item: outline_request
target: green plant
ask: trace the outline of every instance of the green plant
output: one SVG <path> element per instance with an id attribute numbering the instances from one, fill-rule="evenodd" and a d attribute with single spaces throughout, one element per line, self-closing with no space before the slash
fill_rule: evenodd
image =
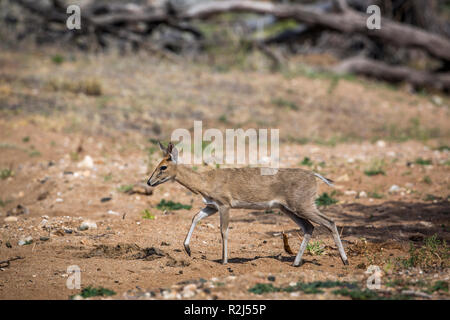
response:
<path id="1" fill-rule="evenodd" d="M 22 138 L 22 142 L 26 143 L 30 141 L 30 137 L 28 136 L 26 136 Z"/>
<path id="2" fill-rule="evenodd" d="M 104 182 L 108 182 L 112 180 L 113 176 L 111 173 L 104 176 Z"/>
<path id="3" fill-rule="evenodd" d="M 322 242 L 320 241 L 313 241 L 315 242 L 310 242 L 308 243 L 306 248 L 310 254 L 311 253 L 313 255 L 322 255 L 324 251 L 324 247 Z"/>
<path id="4" fill-rule="evenodd" d="M 368 192 L 368 197 L 371 198 L 377 199 L 381 199 L 385 196 L 382 194 L 380 194 L 376 192 Z"/>
<path id="5" fill-rule="evenodd" d="M 89 286 L 81 290 L 80 296 L 84 298 L 94 297 L 99 296 L 111 296 L 116 294 L 117 293 L 112 290 L 108 289 L 102 287 L 96 288 Z M 72 299 L 75 296 L 71 296 Z"/>
<path id="6" fill-rule="evenodd" d="M 432 163 L 433 162 L 429 159 L 423 159 L 420 157 L 416 159 L 415 162 L 416 164 L 421 165 L 431 165 Z"/>
<path id="7" fill-rule="evenodd" d="M 307 294 L 312 294 L 323 293 L 323 289 L 338 287 L 351 289 L 358 288 L 357 284 L 348 282 L 334 281 L 327 280 L 325 281 L 314 281 L 309 283 L 299 282 L 292 286 L 277 287 L 270 283 L 259 283 L 248 290 L 255 294 L 261 294 L 275 292 L 292 292 L 301 291 Z"/>
<path id="8" fill-rule="evenodd" d="M 133 185 L 120 185 L 122 186 L 118 187 L 118 191 L 124 193 L 128 193 L 133 190 Z"/>
<path id="9" fill-rule="evenodd" d="M 41 156 L 41 153 L 37 150 L 33 150 L 29 152 L 29 156 L 32 157 L 37 157 Z"/>
<path id="10" fill-rule="evenodd" d="M 302 165 L 309 166 L 313 166 L 314 162 L 313 164 L 313 160 L 312 162 L 309 157 L 304 157 L 304 158 L 301 162 L 300 164 Z"/>
<path id="11" fill-rule="evenodd" d="M 438 280 L 440 281 L 436 281 L 429 289 L 429 292 L 434 293 L 432 292 L 439 291 L 443 291 L 448 292 L 449 290 L 449 285 L 447 281 Z"/>
<path id="12" fill-rule="evenodd" d="M 14 174 L 14 172 L 10 169 L 4 169 L 0 170 L 0 177 L 3 181 L 4 180 L 8 178 L 13 176 Z"/>
<path id="13" fill-rule="evenodd" d="M 384 161 L 382 160 L 373 160 L 371 163 L 370 167 L 363 172 L 368 176 L 383 175 L 385 175 L 385 172 L 383 168 L 384 166 Z"/>
<path id="14" fill-rule="evenodd" d="M 323 192 L 315 201 L 317 206 L 328 206 L 334 204 L 338 202 L 338 200 L 332 197 L 334 193 L 330 193 L 332 194 L 330 196 L 327 192 Z"/>
<path id="15" fill-rule="evenodd" d="M 228 119 L 226 115 L 224 114 L 222 114 L 218 119 L 218 121 L 224 123 L 228 123 Z"/>
<path id="16" fill-rule="evenodd" d="M 189 210 L 193 207 L 190 205 L 185 205 L 178 202 L 174 202 L 171 200 L 167 201 L 164 199 L 163 199 L 157 204 L 156 208 L 162 211 L 167 210 L 179 210 L 184 209 Z"/>
<path id="17" fill-rule="evenodd" d="M 425 239 L 423 245 L 419 247 L 415 247 L 413 243 L 410 243 L 410 247 L 408 252 L 410 256 L 403 258 L 399 258 L 400 265 L 405 268 L 419 267 L 423 269 L 429 269 L 447 267 L 449 261 L 450 255 L 449 250 L 445 241 L 441 241 L 435 233 L 434 235 L 430 237 Z"/>
<path id="18" fill-rule="evenodd" d="M 281 107 L 285 107 L 291 110 L 299 110 L 299 108 L 294 102 L 286 100 L 282 98 L 275 98 L 270 102 L 276 106 Z"/>
<path id="19" fill-rule="evenodd" d="M 51 57 L 52 62 L 58 65 L 63 63 L 64 61 L 64 57 L 62 55 L 56 54 Z"/>
<path id="20" fill-rule="evenodd" d="M 151 213 L 148 209 L 144 209 L 146 210 L 143 210 L 142 214 L 142 218 L 145 219 L 154 220 L 155 218 L 156 217 L 152 214 Z"/>
<path id="21" fill-rule="evenodd" d="M 432 181 L 430 177 L 429 176 L 425 176 L 422 181 L 425 183 L 430 185 L 431 183 L 432 185 Z"/>

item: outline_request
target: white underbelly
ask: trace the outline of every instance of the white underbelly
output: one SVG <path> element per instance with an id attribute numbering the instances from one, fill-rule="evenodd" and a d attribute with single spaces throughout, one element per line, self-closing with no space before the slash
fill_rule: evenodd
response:
<path id="1" fill-rule="evenodd" d="M 232 208 L 251 209 L 261 210 L 266 209 L 280 208 L 281 205 L 279 201 L 275 200 L 273 200 L 265 202 L 257 202 L 251 203 L 253 202 L 237 201 L 233 200 L 232 202 L 231 200 L 231 206 Z"/>

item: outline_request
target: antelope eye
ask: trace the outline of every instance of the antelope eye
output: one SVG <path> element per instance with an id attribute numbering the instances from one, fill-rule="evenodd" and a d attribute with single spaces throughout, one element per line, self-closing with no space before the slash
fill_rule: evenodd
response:
<path id="1" fill-rule="evenodd" d="M 162 170 L 162 171 L 167 169 L 167 166 L 162 166 L 161 165 L 160 170 Z"/>

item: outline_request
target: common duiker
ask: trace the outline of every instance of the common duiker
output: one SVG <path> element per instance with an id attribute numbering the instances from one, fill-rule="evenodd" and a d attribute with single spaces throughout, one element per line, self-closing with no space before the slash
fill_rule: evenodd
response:
<path id="1" fill-rule="evenodd" d="M 164 157 L 154 170 L 147 183 L 152 187 L 173 179 L 194 193 L 202 196 L 206 206 L 194 216 L 191 226 L 184 242 L 184 247 L 188 255 L 191 255 L 189 243 L 196 224 L 203 219 L 219 211 L 222 242 L 222 263 L 227 264 L 227 246 L 229 215 L 229 211 L 234 208 L 247 209 L 269 209 L 278 208 L 295 222 L 304 231 L 304 237 L 293 265 L 299 266 L 304 252 L 311 237 L 314 227 L 311 222 L 324 226 L 331 232 L 343 262 L 347 266 L 348 261 L 335 224 L 332 220 L 317 209 L 315 202 L 317 195 L 317 177 L 332 187 L 332 181 L 314 172 L 297 168 L 278 169 L 274 175 L 260 175 L 260 168 L 230 168 L 210 170 L 205 172 L 198 172 L 187 166 L 178 163 L 178 151 L 171 142 L 166 149 L 159 143 L 160 148 L 163 152 Z"/>

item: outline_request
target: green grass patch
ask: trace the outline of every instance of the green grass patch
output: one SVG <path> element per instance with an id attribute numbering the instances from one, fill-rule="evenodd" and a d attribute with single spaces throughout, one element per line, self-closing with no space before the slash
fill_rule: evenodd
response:
<path id="1" fill-rule="evenodd" d="M 148 209 L 144 209 L 146 210 L 143 210 L 142 214 L 142 218 L 144 219 L 153 220 L 155 219 L 155 217 Z"/>
<path id="2" fill-rule="evenodd" d="M 0 179 L 4 180 L 10 177 L 14 176 L 14 172 L 10 169 L 4 169 L 0 170 Z"/>
<path id="3" fill-rule="evenodd" d="M 304 157 L 304 158 L 300 163 L 301 165 L 308 166 L 313 166 L 314 164 L 309 157 Z"/>
<path id="4" fill-rule="evenodd" d="M 368 197 L 371 198 L 377 199 L 381 199 L 385 196 L 382 194 L 380 194 L 376 192 L 368 192 Z"/>
<path id="5" fill-rule="evenodd" d="M 449 292 L 449 285 L 447 281 L 438 280 L 440 281 L 436 281 L 432 286 L 431 285 L 428 291 L 431 293 L 433 293 L 437 291 L 440 291 Z"/>
<path id="6" fill-rule="evenodd" d="M 420 247 L 416 247 L 413 243 L 410 243 L 409 253 L 409 257 L 399 258 L 398 260 L 400 267 L 407 268 L 419 267 L 424 270 L 445 268 L 449 266 L 450 256 L 450 252 L 445 240 L 441 241 L 435 233 L 434 235 L 424 240 L 424 244 Z"/>
<path id="7" fill-rule="evenodd" d="M 382 160 L 374 160 L 368 169 L 364 170 L 364 174 L 368 176 L 385 175 L 385 172 L 383 168 L 384 166 L 384 161 Z"/>
<path id="8" fill-rule="evenodd" d="M 276 99 L 272 99 L 271 103 L 276 106 L 279 107 L 285 108 L 296 111 L 300 109 L 299 108 L 296 103 L 282 98 L 274 98 Z"/>
<path id="9" fill-rule="evenodd" d="M 193 207 L 190 205 L 185 205 L 178 202 L 174 202 L 171 200 L 167 201 L 164 199 L 163 199 L 157 204 L 156 208 L 162 211 L 167 210 L 173 211 L 174 210 L 180 210 L 182 209 L 189 210 Z"/>
<path id="10" fill-rule="evenodd" d="M 87 298 L 99 296 L 110 296 L 117 295 L 115 294 L 117 293 L 112 290 L 101 287 L 97 288 L 90 286 L 89 286 L 81 290 L 80 296 L 84 298 Z M 71 298 L 72 300 L 74 296 L 71 296 Z"/>
<path id="11" fill-rule="evenodd" d="M 120 185 L 122 186 L 118 187 L 118 191 L 123 193 L 127 193 L 131 191 L 132 191 L 133 187 L 133 185 Z"/>
<path id="12" fill-rule="evenodd" d="M 352 289 L 358 288 L 357 284 L 355 283 L 336 281 L 328 281 L 316 281 L 308 283 L 301 282 L 297 282 L 294 286 L 289 286 L 279 287 L 275 286 L 271 283 L 259 283 L 254 286 L 248 290 L 249 292 L 260 295 L 273 292 L 292 292 L 301 291 L 307 294 L 316 294 L 325 292 L 321 289 L 334 288 L 336 287 Z"/>
<path id="13" fill-rule="evenodd" d="M 323 192 L 315 201 L 317 206 L 328 206 L 337 203 L 338 201 L 337 199 L 333 198 L 333 196 L 335 193 L 333 192 L 329 195 L 327 192 Z"/>
<path id="14" fill-rule="evenodd" d="M 324 251 L 324 247 L 322 242 L 320 241 L 313 241 L 315 242 L 310 242 L 308 243 L 306 248 L 308 252 L 312 255 L 322 255 Z"/>
<path id="15" fill-rule="evenodd" d="M 55 64 L 59 65 L 63 63 L 64 62 L 64 58 L 63 56 L 59 54 L 56 54 L 51 57 L 51 61 Z"/>
<path id="16" fill-rule="evenodd" d="M 430 177 L 428 176 L 426 176 L 421 180 L 425 183 L 431 185 L 432 183 L 432 181 Z"/>
<path id="17" fill-rule="evenodd" d="M 407 300 L 412 298 L 406 295 L 396 294 L 385 295 L 373 290 L 366 289 L 362 290 L 358 288 L 359 289 L 352 289 L 352 290 L 345 288 L 341 288 L 343 289 L 334 290 L 332 294 L 350 297 L 353 300 Z"/>
<path id="18" fill-rule="evenodd" d="M 32 157 L 40 157 L 41 155 L 41 153 L 37 150 L 33 150 L 29 152 L 29 156 Z"/>
<path id="19" fill-rule="evenodd" d="M 415 160 L 415 164 L 422 165 L 431 165 L 432 163 L 433 162 L 429 159 L 424 159 L 420 157 Z"/>

